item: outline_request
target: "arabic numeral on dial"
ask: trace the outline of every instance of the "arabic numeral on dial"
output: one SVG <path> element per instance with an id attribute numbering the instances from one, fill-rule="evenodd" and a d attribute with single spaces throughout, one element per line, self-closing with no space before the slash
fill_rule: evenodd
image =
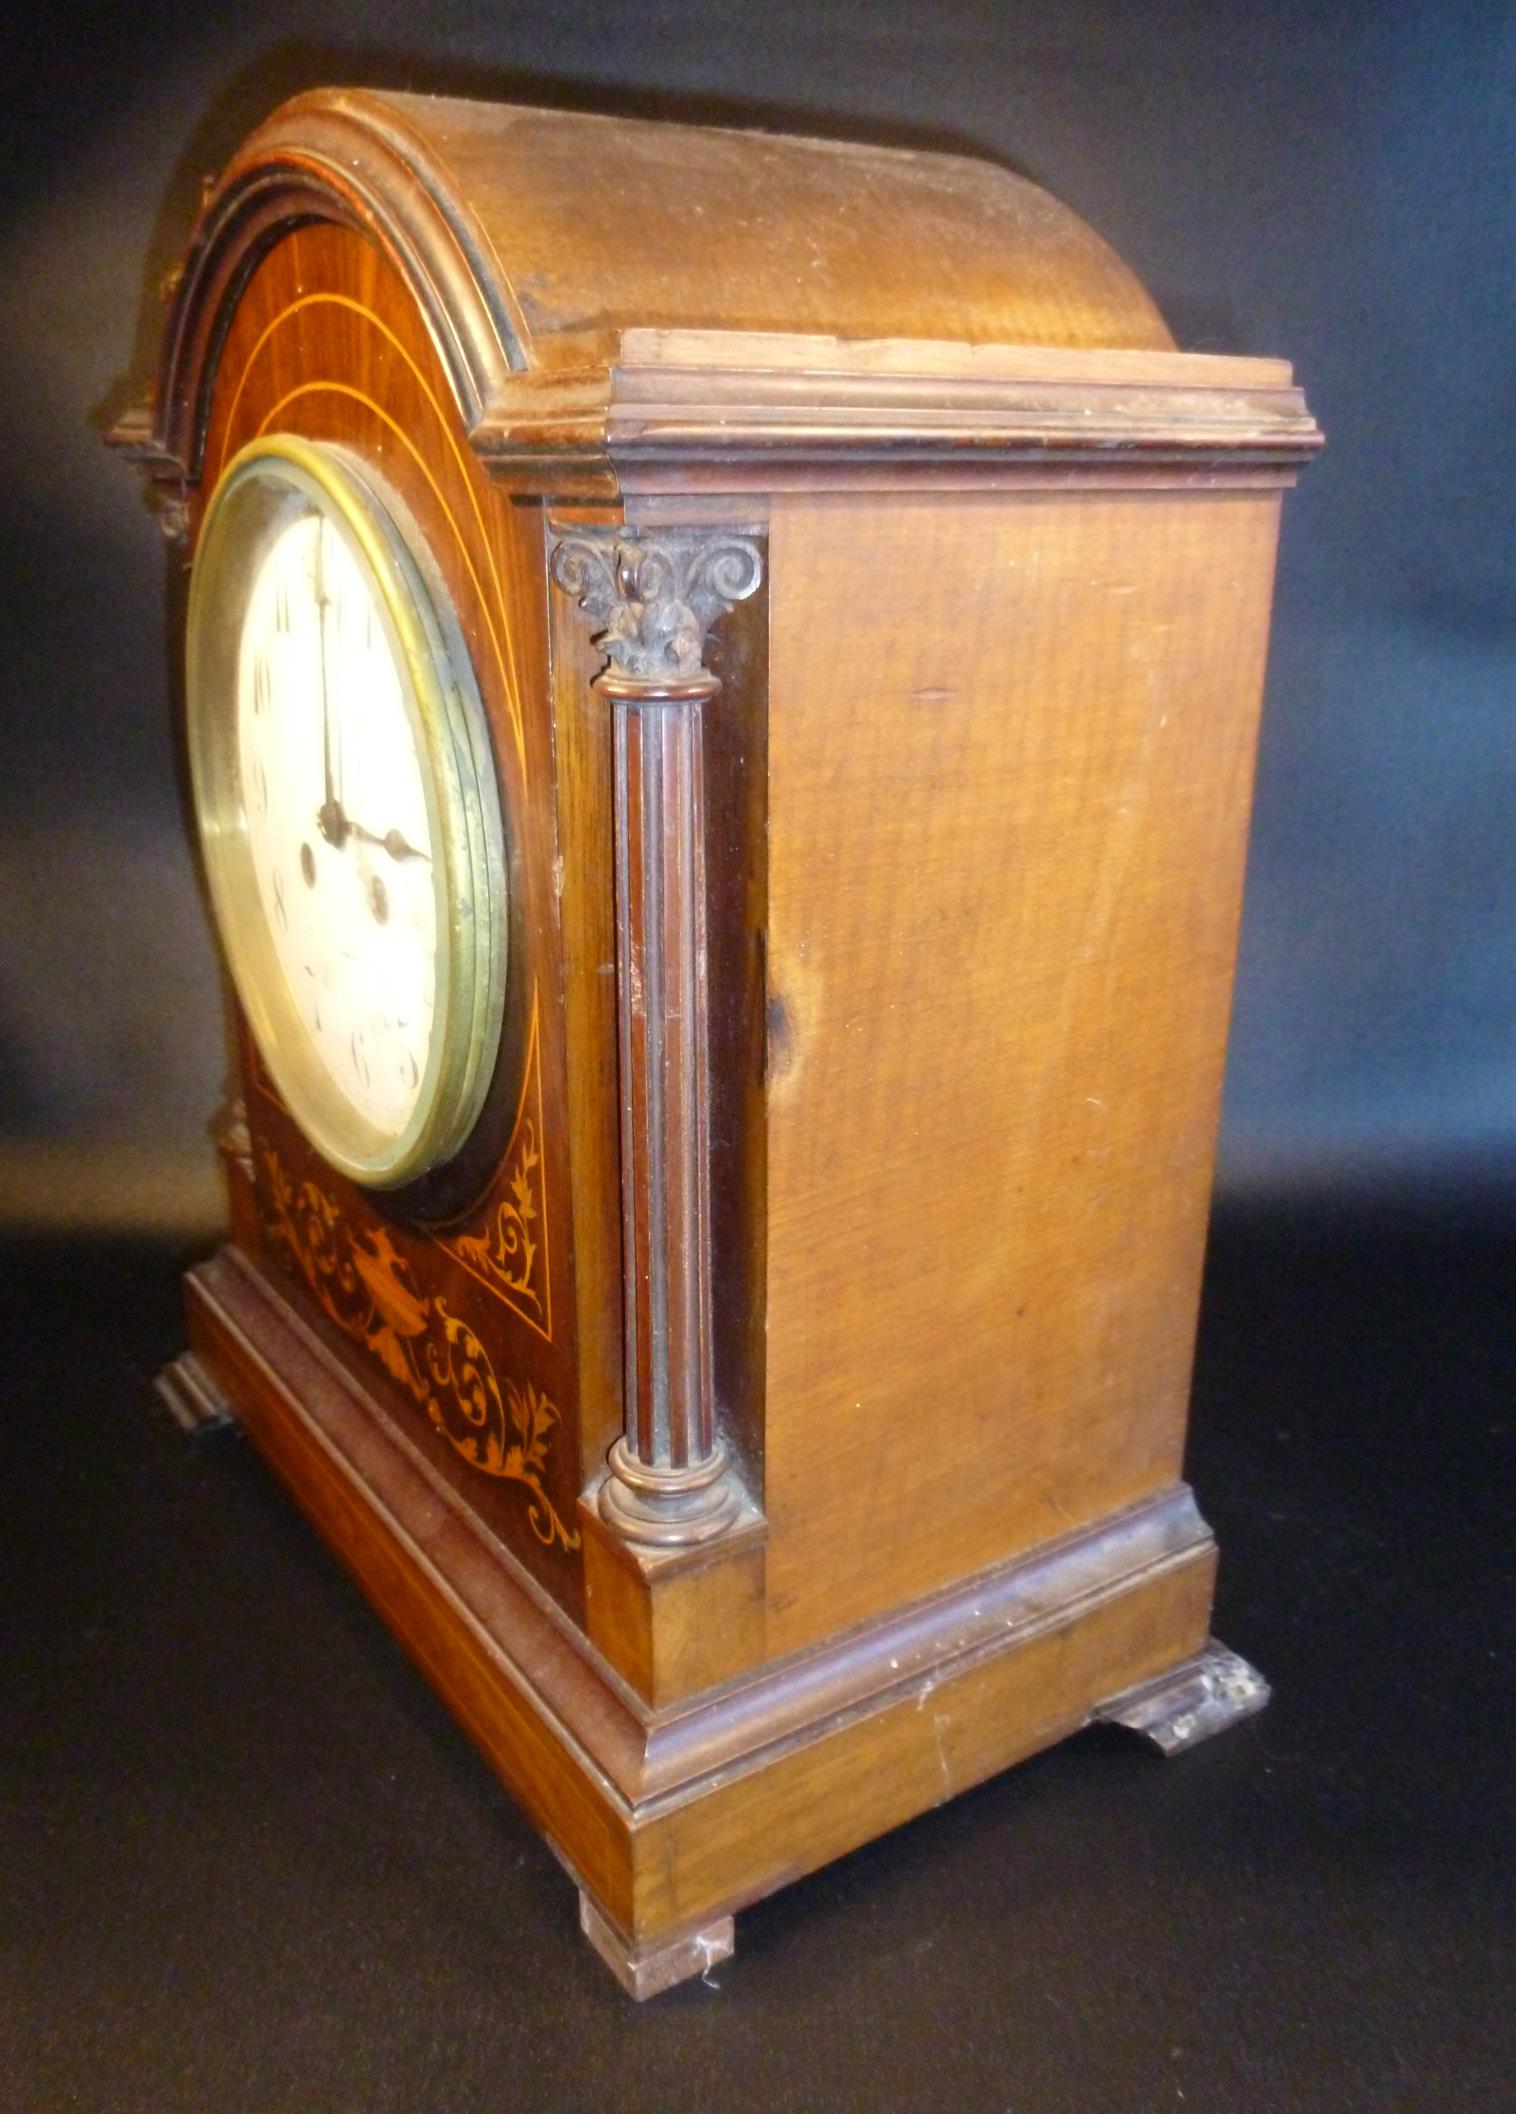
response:
<path id="1" fill-rule="evenodd" d="M 413 1091 L 419 1083 L 419 1072 L 414 1054 L 407 1050 L 403 1054 L 399 1069 L 400 1076 L 403 1087 L 407 1092 Z"/>
<path id="2" fill-rule="evenodd" d="M 366 1091 L 370 1088 L 371 1077 L 366 1045 L 366 1030 L 360 1025 L 353 1028 L 350 1040 L 350 1052 L 354 1073 L 361 1087 Z"/>
<path id="3" fill-rule="evenodd" d="M 281 934 L 288 932 L 288 913 L 285 898 L 283 875 L 277 871 L 272 876 L 271 887 L 274 921 Z"/>
<path id="4" fill-rule="evenodd" d="M 255 662 L 253 684 L 253 709 L 256 716 L 262 716 L 267 713 L 271 702 L 271 678 L 267 657 L 260 653 Z"/>

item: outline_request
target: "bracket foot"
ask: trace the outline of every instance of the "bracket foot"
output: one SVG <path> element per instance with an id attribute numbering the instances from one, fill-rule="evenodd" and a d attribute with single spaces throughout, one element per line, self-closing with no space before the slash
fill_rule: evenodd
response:
<path id="1" fill-rule="evenodd" d="M 1213 1639 L 1200 1654 L 1104 1703 L 1093 1713 L 1093 1721 L 1117 1724 L 1145 1736 L 1167 1756 L 1184 1751 L 1262 1709 L 1271 1696 L 1268 1682 L 1246 1661 Z"/>
<path id="2" fill-rule="evenodd" d="M 235 1422 L 234 1410 L 194 1351 L 186 1351 L 164 1368 L 155 1382 L 155 1390 L 182 1432 L 190 1437 L 227 1428 Z"/>
<path id="3" fill-rule="evenodd" d="M 734 1917 L 723 1916 L 696 1930 L 639 1945 L 632 1942 L 607 1919 L 588 1893 L 580 1890 L 580 1928 L 624 1988 L 635 2000 L 645 2000 L 683 1981 L 703 1974 L 712 1966 L 732 1956 L 734 1949 Z"/>

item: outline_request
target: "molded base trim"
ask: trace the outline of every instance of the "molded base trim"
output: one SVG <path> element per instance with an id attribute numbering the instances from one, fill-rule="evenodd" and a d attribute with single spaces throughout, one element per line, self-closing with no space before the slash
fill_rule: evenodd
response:
<path id="1" fill-rule="evenodd" d="M 647 1995 L 712 1963 L 738 1909 L 1101 1717 L 1148 1711 L 1155 1724 L 1183 1716 L 1178 1697 L 1241 1708 L 1205 1650 L 1215 1565 L 1215 1542 L 1181 1484 L 804 1653 L 768 1664 L 660 1709 L 646 1703 L 521 1568 L 330 1348 L 242 1253 L 230 1248 L 189 1275 L 188 1306 L 197 1367 L 235 1403 L 238 1419 L 587 1894 L 586 1930 L 633 1995 Z"/>

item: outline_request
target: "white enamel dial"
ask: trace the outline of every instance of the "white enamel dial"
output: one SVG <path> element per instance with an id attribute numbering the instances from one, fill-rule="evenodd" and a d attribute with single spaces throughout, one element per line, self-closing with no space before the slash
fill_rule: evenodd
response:
<path id="1" fill-rule="evenodd" d="M 272 541 L 251 583 L 238 656 L 236 717 L 249 850 L 273 950 L 316 1052 L 338 1089 L 386 1136 L 399 1137 L 414 1111 L 424 1071 L 435 1006 L 437 889 L 423 765 L 406 705 L 404 683 L 373 590 L 344 540 L 322 512 L 295 517 Z"/>
<path id="2" fill-rule="evenodd" d="M 397 500 L 345 451 L 286 436 L 253 444 L 226 471 L 206 513 L 191 587 L 187 713 L 195 799 L 214 907 L 237 990 L 272 1081 L 311 1140 L 342 1171 L 378 1187 L 402 1184 L 457 1151 L 477 1118 L 497 1051 L 505 972 L 506 911 L 503 836 L 483 708 L 439 576 Z"/>

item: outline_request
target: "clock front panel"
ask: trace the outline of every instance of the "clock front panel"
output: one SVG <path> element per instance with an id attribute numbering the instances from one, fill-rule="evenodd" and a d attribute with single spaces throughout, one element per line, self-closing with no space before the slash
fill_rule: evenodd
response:
<path id="1" fill-rule="evenodd" d="M 258 1257 L 458 1496 L 576 1614 L 583 1610 L 577 1496 L 613 1431 L 620 1405 L 600 1388 L 583 1408 L 563 1006 L 562 904 L 541 510 L 502 502 L 468 449 L 446 382 L 410 299 L 370 244 L 344 228 L 308 226 L 276 245 L 247 284 L 222 351 L 209 416 L 189 621 L 188 733 L 213 908 L 237 996 L 248 1144 L 232 1169 L 252 1190 L 238 1218 Z"/>

